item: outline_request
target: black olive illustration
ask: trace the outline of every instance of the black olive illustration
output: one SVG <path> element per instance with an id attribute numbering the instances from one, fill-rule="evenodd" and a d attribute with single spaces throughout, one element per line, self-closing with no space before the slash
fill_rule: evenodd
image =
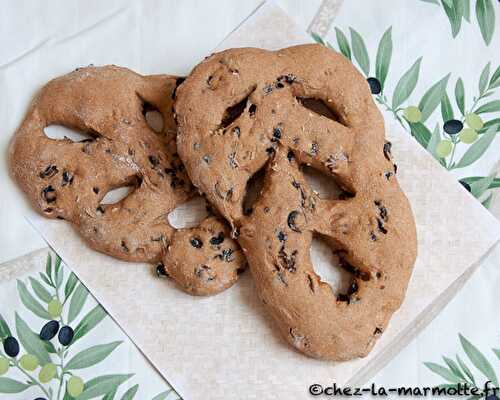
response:
<path id="1" fill-rule="evenodd" d="M 377 78 L 373 77 L 369 77 L 367 80 L 368 83 L 370 87 L 371 93 L 376 95 L 381 93 L 381 84 L 379 80 Z"/>
<path id="2" fill-rule="evenodd" d="M 73 339 L 74 335 L 74 333 L 73 329 L 69 326 L 63 326 L 60 330 L 58 335 L 58 339 L 61 344 L 61 345 L 66 346 L 70 344 Z"/>
<path id="3" fill-rule="evenodd" d="M 47 400 L 47 399 L 39 397 L 34 400 Z"/>
<path id="4" fill-rule="evenodd" d="M 59 322 L 55 320 L 54 320 L 47 322 L 42 328 L 39 335 L 40 339 L 45 341 L 49 341 L 54 338 L 57 333 L 59 330 Z"/>
<path id="5" fill-rule="evenodd" d="M 10 336 L 3 340 L 3 345 L 5 353 L 10 357 L 16 357 L 19 353 L 20 349 L 19 344 L 16 338 Z"/>
<path id="6" fill-rule="evenodd" d="M 445 122 L 443 128 L 445 132 L 451 135 L 454 135 L 459 133 L 463 128 L 463 124 L 461 121 L 454 119 Z"/>

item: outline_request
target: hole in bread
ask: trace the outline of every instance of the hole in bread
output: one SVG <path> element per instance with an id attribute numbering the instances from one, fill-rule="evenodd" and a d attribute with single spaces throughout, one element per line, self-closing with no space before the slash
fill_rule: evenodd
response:
<path id="1" fill-rule="evenodd" d="M 312 98 L 305 98 L 297 97 L 298 102 L 304 107 L 316 114 L 320 115 L 335 121 L 339 121 L 339 117 L 325 102 L 320 99 Z"/>
<path id="2" fill-rule="evenodd" d="M 154 132 L 159 133 L 163 132 L 164 122 L 163 116 L 161 113 L 155 106 L 148 102 L 143 101 L 143 105 L 142 112 L 146 121 L 148 125 Z"/>
<path id="3" fill-rule="evenodd" d="M 188 201 L 176 207 L 173 211 L 169 213 L 168 218 L 170 225 L 177 229 L 186 228 L 191 228 L 199 225 L 209 214 L 207 210 L 207 205 L 205 200 L 203 197 L 199 196 Z"/>
<path id="4" fill-rule="evenodd" d="M 265 176 L 267 163 L 265 163 L 247 182 L 245 195 L 242 203 L 244 215 L 250 215 L 253 210 L 253 206 L 259 197 L 264 185 L 264 178 Z"/>
<path id="5" fill-rule="evenodd" d="M 226 110 L 223 116 L 220 127 L 222 128 L 226 128 L 228 126 L 238 118 L 244 111 L 246 107 L 248 99 L 248 96 L 242 100 L 238 103 L 226 109 Z"/>
<path id="6" fill-rule="evenodd" d="M 325 237 L 317 233 L 314 232 L 310 250 L 311 261 L 314 267 L 316 274 L 320 276 L 321 281 L 330 285 L 336 295 L 348 293 L 350 287 L 353 281 L 354 275 L 341 266 L 341 260 L 337 254 L 333 251 L 331 246 Z"/>
<path id="7" fill-rule="evenodd" d="M 125 198 L 134 190 L 135 186 L 122 186 L 124 187 L 119 187 L 108 191 L 102 199 L 100 203 L 104 205 L 115 204 L 119 202 Z M 98 194 L 100 190 L 95 190 L 98 188 L 94 188 L 94 193 Z"/>
<path id="8" fill-rule="evenodd" d="M 321 172 L 316 169 L 306 165 L 302 165 L 301 170 L 307 182 L 312 189 L 318 194 L 321 199 L 340 199 L 343 195 L 344 191 L 340 188 L 333 177 L 328 175 Z"/>
<path id="9" fill-rule="evenodd" d="M 70 140 L 74 142 L 93 141 L 100 135 L 97 132 L 91 131 L 86 132 L 64 126 L 60 125 L 50 125 L 46 127 L 45 126 L 44 131 L 45 135 L 51 139 L 58 140 Z"/>

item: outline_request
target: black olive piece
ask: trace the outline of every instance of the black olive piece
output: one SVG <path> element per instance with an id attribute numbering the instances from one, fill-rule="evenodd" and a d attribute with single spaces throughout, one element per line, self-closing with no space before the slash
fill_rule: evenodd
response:
<path id="1" fill-rule="evenodd" d="M 463 124 L 461 121 L 454 119 L 445 122 L 443 126 L 444 131 L 450 135 L 454 135 L 459 133 L 463 128 Z"/>
<path id="2" fill-rule="evenodd" d="M 249 110 L 250 116 L 254 116 L 256 111 L 256 107 L 257 108 L 255 104 L 251 104 L 249 108 Z"/>
<path id="3" fill-rule="evenodd" d="M 39 174 L 40 178 L 49 178 L 57 174 L 58 172 L 58 168 L 54 165 L 50 165 L 46 167 L 46 169 Z"/>
<path id="4" fill-rule="evenodd" d="M 273 129 L 273 137 L 276 139 L 280 139 L 282 135 L 282 132 L 280 127 L 277 127 Z"/>
<path id="5" fill-rule="evenodd" d="M 124 240 L 121 241 L 121 246 L 124 251 L 129 252 L 129 249 Z"/>
<path id="6" fill-rule="evenodd" d="M 386 159 L 390 161 L 391 159 L 391 155 L 392 143 L 390 142 L 385 142 L 383 149 L 384 155 Z"/>
<path id="7" fill-rule="evenodd" d="M 371 231 L 370 234 L 370 240 L 372 241 L 376 241 L 377 239 L 377 237 L 373 231 Z"/>
<path id="8" fill-rule="evenodd" d="M 287 223 L 289 228 L 293 231 L 298 232 L 296 233 L 301 233 L 301 230 L 296 226 L 295 221 L 298 215 L 300 214 L 299 211 L 295 210 L 290 212 L 287 218 Z"/>
<path id="9" fill-rule="evenodd" d="M 471 186 L 466 182 L 462 180 L 459 180 L 459 183 L 469 192 L 471 192 Z"/>
<path id="10" fill-rule="evenodd" d="M 293 160 L 294 156 L 294 154 L 292 150 L 289 150 L 287 154 L 287 158 L 290 163 Z"/>
<path id="11" fill-rule="evenodd" d="M 391 180 L 389 179 L 395 174 L 391 171 L 386 171 L 384 174 L 384 175 L 387 180 Z"/>
<path id="12" fill-rule="evenodd" d="M 150 162 L 153 166 L 154 167 L 158 165 L 160 161 L 159 160 L 157 156 L 152 155 L 151 154 L 148 158 Z"/>
<path id="13" fill-rule="evenodd" d="M 269 147 L 266 149 L 266 153 L 270 156 L 274 154 L 275 150 L 273 147 Z"/>
<path id="14" fill-rule="evenodd" d="M 319 147 L 318 143 L 314 142 L 311 145 L 311 149 L 310 153 L 313 155 L 316 155 L 318 153 Z"/>
<path id="15" fill-rule="evenodd" d="M 169 277 L 169 276 L 167 272 L 164 264 L 162 263 L 158 263 L 156 267 L 156 273 L 158 278 Z"/>
<path id="16" fill-rule="evenodd" d="M 235 259 L 232 258 L 233 250 L 231 249 L 224 249 L 220 255 L 219 254 L 219 258 L 223 261 L 227 262 L 231 262 Z"/>
<path id="17" fill-rule="evenodd" d="M 203 157 L 203 161 L 208 164 L 211 162 L 211 156 L 209 155 L 204 155 Z"/>
<path id="18" fill-rule="evenodd" d="M 55 189 L 54 189 L 52 185 L 49 185 L 42 190 L 42 194 L 44 198 L 47 203 L 51 203 L 55 201 L 56 199 Z"/>
<path id="19" fill-rule="evenodd" d="M 284 232 L 280 231 L 277 236 L 279 241 L 282 242 L 286 241 L 287 240 L 287 236 Z"/>
<path id="20" fill-rule="evenodd" d="M 58 335 L 58 339 L 61 345 L 66 346 L 70 344 L 73 339 L 74 335 L 74 333 L 73 329 L 69 326 L 63 326 L 60 330 Z"/>
<path id="21" fill-rule="evenodd" d="M 348 290 L 348 295 L 351 295 L 357 292 L 359 288 L 357 283 L 355 282 L 353 282 L 350 286 Z"/>
<path id="22" fill-rule="evenodd" d="M 73 182 L 74 177 L 70 172 L 66 171 L 64 171 L 62 175 L 62 186 L 64 186 Z"/>
<path id="23" fill-rule="evenodd" d="M 3 342 L 3 347 L 6 354 L 10 357 L 16 357 L 19 353 L 20 349 L 19 344 L 16 338 L 10 336 L 6 338 L 5 338 Z"/>
<path id="24" fill-rule="evenodd" d="M 200 248 L 203 246 L 203 242 L 200 238 L 196 237 L 194 237 L 190 239 L 190 244 L 194 247 L 199 249 Z"/>
<path id="25" fill-rule="evenodd" d="M 220 245 L 224 240 L 224 236 L 223 232 L 218 232 L 220 233 L 216 236 L 213 236 L 210 240 L 210 244 L 213 245 Z"/>
<path id="26" fill-rule="evenodd" d="M 273 91 L 273 87 L 270 85 L 268 85 L 264 87 L 263 90 L 265 94 L 268 94 L 272 92 Z"/>
<path id="27" fill-rule="evenodd" d="M 373 77 L 369 77 L 367 80 L 368 83 L 370 87 L 371 93 L 375 95 L 380 94 L 382 89 L 380 81 L 377 78 Z"/>
<path id="28" fill-rule="evenodd" d="M 381 328 L 376 327 L 374 331 L 374 335 L 379 335 L 383 333 L 381 332 L 383 332 Z"/>
<path id="29" fill-rule="evenodd" d="M 398 168 L 397 164 L 393 164 L 394 171 L 394 175 L 395 173 L 396 175 Z"/>
<path id="30" fill-rule="evenodd" d="M 388 231 L 387 230 L 384 226 L 383 221 L 381 219 L 377 218 L 377 220 L 378 230 L 384 234 L 387 234 Z"/>
<path id="31" fill-rule="evenodd" d="M 96 194 L 98 194 L 100 190 L 98 187 L 93 187 L 93 192 Z"/>
<path id="32" fill-rule="evenodd" d="M 53 339 L 59 330 L 59 322 L 55 320 L 54 320 L 47 322 L 42 328 L 39 335 L 40 339 L 44 341 L 49 341 Z"/>
<path id="33" fill-rule="evenodd" d="M 235 127 L 233 130 L 234 134 L 239 138 L 241 134 L 241 131 L 239 127 Z"/>

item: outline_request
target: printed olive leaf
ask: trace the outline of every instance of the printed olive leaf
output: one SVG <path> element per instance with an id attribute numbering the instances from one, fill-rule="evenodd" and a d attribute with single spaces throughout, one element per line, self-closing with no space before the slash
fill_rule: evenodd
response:
<path id="1" fill-rule="evenodd" d="M 475 384 L 475 379 L 471 371 L 465 363 L 460 357 L 459 355 L 456 355 L 456 358 L 459 365 L 461 369 L 467 376 L 470 380 L 472 382 Z"/>
<path id="2" fill-rule="evenodd" d="M 97 345 L 81 351 L 77 354 L 67 363 L 65 367 L 65 371 L 88 368 L 102 361 L 112 353 L 122 342 L 120 341 L 116 341 L 107 344 Z"/>
<path id="3" fill-rule="evenodd" d="M 498 129 L 500 129 L 500 118 L 496 118 L 496 119 L 491 120 L 484 123 L 483 127 L 478 131 L 479 134 L 483 134 L 484 133 L 490 128 L 493 126 L 496 126 L 497 128 L 497 132 L 498 134 Z"/>
<path id="4" fill-rule="evenodd" d="M 52 300 L 52 296 L 48 290 L 38 281 L 30 276 L 29 280 L 34 293 L 36 294 L 38 298 L 46 303 L 48 303 Z"/>
<path id="5" fill-rule="evenodd" d="M 452 106 L 449 98 L 446 92 L 445 92 L 441 100 L 441 113 L 443 121 L 448 121 L 454 119 L 454 114 Z"/>
<path id="6" fill-rule="evenodd" d="M 121 400 L 132 400 L 135 396 L 139 388 L 139 387 L 138 383 L 127 390 L 121 398 Z"/>
<path id="7" fill-rule="evenodd" d="M 0 377 L 0 393 L 11 394 L 20 393 L 24 391 L 30 387 L 30 385 L 23 383 L 13 379 L 4 377 Z"/>
<path id="8" fill-rule="evenodd" d="M 492 39 L 495 28 L 495 11 L 491 0 L 477 0 L 476 5 L 476 17 L 480 28 L 481 34 L 486 44 L 489 45 Z"/>
<path id="9" fill-rule="evenodd" d="M 455 375 L 452 371 L 447 368 L 435 363 L 429 362 L 424 362 L 424 365 L 432 371 L 437 374 L 443 378 L 447 381 L 453 383 L 459 383 L 461 379 Z"/>
<path id="10" fill-rule="evenodd" d="M 10 329 L 7 323 L 1 314 L 0 315 L 0 340 L 10 336 L 12 336 Z"/>
<path id="11" fill-rule="evenodd" d="M 440 129 L 438 124 L 436 124 L 435 128 L 432 133 L 431 137 L 428 144 L 426 148 L 433 156 L 436 160 L 438 160 L 442 165 L 444 161 L 441 157 L 438 156 L 436 152 L 437 146 L 441 139 Z"/>
<path id="12" fill-rule="evenodd" d="M 465 115 L 465 99 L 464 88 L 463 79 L 459 78 L 456 83 L 455 88 L 455 98 L 457 106 L 459 109 L 462 115 Z"/>
<path id="13" fill-rule="evenodd" d="M 102 399 L 103 400 L 114 400 L 115 394 L 116 396 L 117 388 L 115 388 L 115 389 L 107 393 Z"/>
<path id="14" fill-rule="evenodd" d="M 437 0 L 420 0 L 428 3 L 430 3 L 434 4 L 439 5 L 439 1 Z"/>
<path id="15" fill-rule="evenodd" d="M 500 86 L 500 66 L 498 66 L 491 78 L 489 84 L 489 88 L 492 89 L 497 87 Z"/>
<path id="16" fill-rule="evenodd" d="M 418 106 L 422 114 L 421 122 L 425 122 L 441 102 L 441 100 L 446 93 L 446 89 L 450 74 L 448 74 L 428 89 L 420 101 Z"/>
<path id="17" fill-rule="evenodd" d="M 365 76 L 369 76 L 370 66 L 369 57 L 364 41 L 359 33 L 351 27 L 350 28 L 351 42 L 353 54 L 358 64 L 363 72 L 364 72 Z"/>
<path id="18" fill-rule="evenodd" d="M 472 185 L 479 180 L 483 179 L 486 177 L 474 176 L 472 177 L 468 177 L 460 179 L 460 181 L 467 183 L 470 187 Z M 487 188 L 489 189 L 500 188 L 500 178 L 494 178 L 489 187 Z"/>
<path id="19" fill-rule="evenodd" d="M 493 126 L 488 129 L 488 131 L 481 136 L 481 138 L 471 145 L 454 168 L 462 168 L 470 165 L 479 159 L 485 152 L 491 144 L 494 139 L 496 134 L 497 126 Z"/>
<path id="20" fill-rule="evenodd" d="M 415 88 L 418 80 L 421 61 L 423 57 L 419 57 L 415 62 L 410 68 L 409 70 L 405 72 L 398 82 L 394 91 L 393 95 L 392 104 L 392 108 L 395 109 L 400 106 L 403 102 L 407 100 Z"/>
<path id="21" fill-rule="evenodd" d="M 486 208 L 489 209 L 491 205 L 491 202 L 493 197 L 493 193 L 491 193 L 486 197 L 487 198 L 480 203 Z"/>
<path id="22" fill-rule="evenodd" d="M 95 308 L 90 311 L 80 322 L 74 330 L 74 337 L 71 343 L 72 344 L 83 337 L 89 332 L 97 326 L 107 315 L 105 310 L 98 304 Z"/>
<path id="23" fill-rule="evenodd" d="M 470 184 L 471 192 L 474 196 L 474 197 L 478 198 L 487 190 L 488 190 L 495 178 L 494 176 L 488 176 L 480 179 Z"/>
<path id="24" fill-rule="evenodd" d="M 173 392 L 173 389 L 170 389 L 166 391 L 159 394 L 155 396 L 152 400 L 165 400 L 169 395 L 169 394 Z"/>
<path id="25" fill-rule="evenodd" d="M 337 28 L 335 28 L 336 38 L 340 51 L 344 56 L 350 60 L 351 60 L 351 49 L 347 38 L 341 30 Z"/>
<path id="26" fill-rule="evenodd" d="M 84 285 L 80 283 L 77 287 L 72 297 L 71 298 L 68 315 L 68 323 L 70 323 L 75 320 L 75 319 L 79 314 L 83 308 L 87 299 L 89 293 L 87 289 Z"/>
<path id="27" fill-rule="evenodd" d="M 41 365 L 44 365 L 51 362 L 50 356 L 45 346 L 43 341 L 39 339 L 38 335 L 33 332 L 22 318 L 15 312 L 15 322 L 17 335 L 19 340 L 27 353 L 35 355 L 38 359 Z"/>
<path id="28" fill-rule="evenodd" d="M 483 95 L 486 90 L 488 86 L 488 82 L 490 71 L 491 62 L 488 62 L 482 71 L 480 77 L 478 86 L 480 95 Z"/>
<path id="29" fill-rule="evenodd" d="M 486 376 L 492 383 L 494 387 L 498 387 L 498 380 L 493 368 L 489 361 L 486 358 L 476 347 L 463 336 L 459 333 L 460 340 L 463 348 L 468 357 L 474 366 Z"/>
<path id="30" fill-rule="evenodd" d="M 33 313 L 39 317 L 43 319 L 51 320 L 52 319 L 50 315 L 42 305 L 31 295 L 26 286 L 21 280 L 17 280 L 17 287 L 21 301 L 27 309 L 28 309 Z"/>
<path id="31" fill-rule="evenodd" d="M 428 128 L 420 122 L 416 123 L 409 123 L 412 135 L 416 138 L 419 143 L 425 148 L 427 148 L 432 136 L 432 134 Z"/>
<path id="32" fill-rule="evenodd" d="M 455 376 L 465 381 L 466 379 L 462 372 L 461 372 L 460 368 L 457 363 L 453 360 L 445 356 L 443 356 L 443 360 Z"/>
<path id="33" fill-rule="evenodd" d="M 127 374 L 125 375 L 106 375 L 102 376 L 92 379 L 85 383 L 83 392 L 78 398 L 78 400 L 87 400 L 106 395 L 108 393 L 118 388 L 122 384 L 133 376 L 133 374 Z"/>
<path id="34" fill-rule="evenodd" d="M 73 272 L 71 272 L 64 289 L 65 301 L 70 297 L 78 282 L 78 278 L 76 276 Z"/>
<path id="35" fill-rule="evenodd" d="M 492 349 L 495 354 L 500 361 L 500 349 Z"/>
<path id="36" fill-rule="evenodd" d="M 460 31 L 462 19 L 462 15 L 463 9 L 458 6 L 458 1 L 457 3 L 451 0 L 445 1 L 447 0 L 442 0 L 442 5 L 445 12 L 451 25 L 452 35 L 454 39 Z"/>
<path id="37" fill-rule="evenodd" d="M 46 263 L 46 274 L 51 284 L 53 283 L 52 274 L 52 257 L 50 253 L 48 253 Z"/>
<path id="38" fill-rule="evenodd" d="M 50 281 L 45 274 L 44 274 L 40 272 L 39 274 L 41 279 L 48 285 L 52 287 L 53 287 L 52 283 Z"/>
<path id="39" fill-rule="evenodd" d="M 56 253 L 55 269 L 56 287 L 59 288 L 60 288 L 64 278 L 64 270 L 65 269 L 61 268 L 61 259 Z"/>
<path id="40" fill-rule="evenodd" d="M 486 103 L 478 108 L 475 112 L 477 114 L 485 113 L 496 112 L 500 111 L 500 100 L 495 100 L 490 102 Z"/>
<path id="41" fill-rule="evenodd" d="M 326 45 L 325 41 L 324 41 L 320 35 L 315 32 L 311 32 L 311 35 L 314 40 L 318 43 L 322 45 Z"/>
<path id="42" fill-rule="evenodd" d="M 382 37 L 379 44 L 376 57 L 376 65 L 375 76 L 379 81 L 383 92 L 385 82 L 388 72 L 392 55 L 393 44 L 392 43 L 392 27 L 389 27 L 385 32 Z"/>
<path id="43" fill-rule="evenodd" d="M 462 7 L 462 12 L 464 19 L 468 22 L 470 22 L 470 0 L 459 0 L 457 1 L 462 4 L 459 5 Z"/>

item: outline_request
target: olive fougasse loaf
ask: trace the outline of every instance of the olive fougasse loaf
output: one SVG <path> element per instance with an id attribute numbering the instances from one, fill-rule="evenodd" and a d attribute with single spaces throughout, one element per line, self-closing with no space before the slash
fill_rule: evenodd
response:
<path id="1" fill-rule="evenodd" d="M 388 324 L 390 317 L 402 303 L 416 256 L 416 228 L 409 204 L 396 179 L 396 168 L 392 160 L 390 143 L 386 141 L 383 118 L 373 101 L 366 81 L 346 58 L 320 45 L 301 45 L 272 52 L 253 48 L 231 49 L 212 55 L 199 64 L 178 88 L 174 106 L 178 125 L 177 148 L 191 180 L 230 223 L 247 258 L 260 297 L 287 341 L 301 352 L 316 358 L 346 360 L 367 355 Z M 352 273 L 352 282 L 347 293 L 337 293 L 315 273 L 310 257 L 310 246 L 314 233 L 323 237 L 340 259 L 343 267 Z M 311 189 L 301 169 L 304 164 L 333 178 L 343 192 L 338 198 L 324 199 Z M 244 207 L 248 183 L 258 171 L 264 171 L 263 186 L 250 211 Z M 326 107 L 330 113 L 317 113 L 306 104 L 313 99 Z"/>
<path id="2" fill-rule="evenodd" d="M 92 248 L 123 260 L 156 263 L 163 261 L 162 271 L 169 275 L 187 292 L 198 295 L 213 294 L 232 286 L 246 262 L 236 242 L 230 238 L 227 226 L 214 216 L 206 218 L 199 227 L 176 230 L 168 223 L 168 214 L 178 206 L 193 197 L 195 193 L 176 151 L 176 127 L 172 112 L 172 105 L 176 88 L 182 79 L 166 75 L 142 76 L 127 69 L 114 66 L 80 68 L 73 72 L 53 80 L 43 87 L 34 100 L 22 124 L 16 133 L 10 148 L 10 167 L 13 176 L 38 211 L 47 217 L 68 220 Z M 66 138 L 61 140 L 49 138 L 44 132 L 44 128 L 55 123 L 87 133 L 91 138 L 76 142 Z M 133 186 L 132 191 L 122 200 L 114 204 L 101 204 L 107 192 L 122 186 Z M 147 124 L 145 113 L 152 108 L 158 110 L 163 118 L 163 128 L 157 133 Z"/>

